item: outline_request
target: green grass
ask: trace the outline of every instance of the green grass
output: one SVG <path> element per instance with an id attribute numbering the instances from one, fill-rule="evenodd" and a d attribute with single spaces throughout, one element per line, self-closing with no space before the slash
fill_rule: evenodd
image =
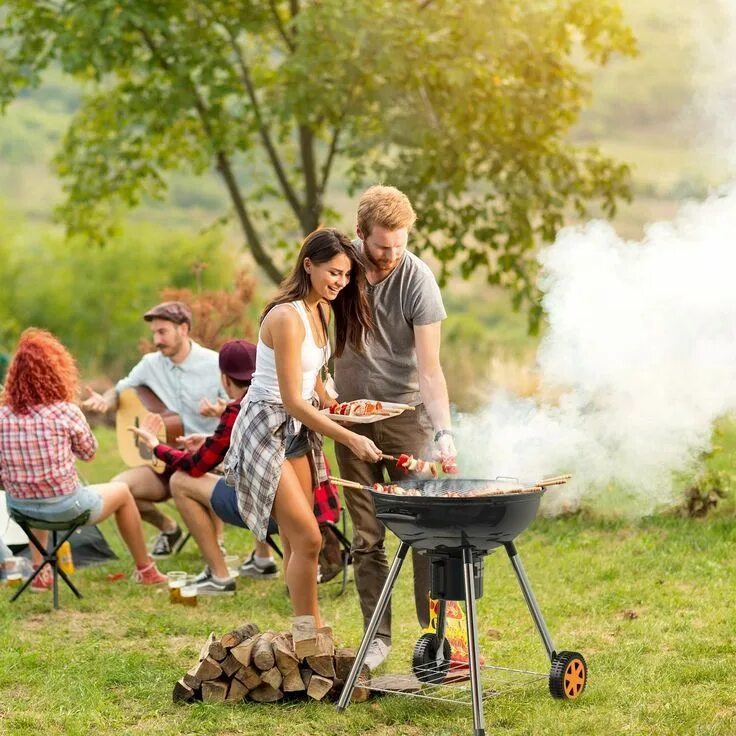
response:
<path id="1" fill-rule="evenodd" d="M 553 520 L 538 518 L 517 545 L 556 646 L 584 652 L 591 669 L 588 690 L 577 704 L 552 701 L 543 682 L 499 698 L 486 705 L 487 733 L 508 735 L 551 734 L 731 735 L 736 732 L 736 637 L 733 612 L 735 529 L 733 508 L 703 522 L 668 515 L 634 522 L 573 518 Z M 195 660 L 200 644 L 211 630 L 221 634 L 243 621 L 256 621 L 262 628 L 287 629 L 291 610 L 281 581 L 240 581 L 238 596 L 229 600 L 202 600 L 196 610 L 170 606 L 164 591 L 141 589 L 127 581 L 107 582 L 108 573 L 130 570 L 130 561 L 109 521 L 102 528 L 121 560 L 75 574 L 85 597 L 78 602 L 63 590 L 61 611 L 51 612 L 49 595 L 25 595 L 11 607 L 7 590 L 0 589 L 0 733 L 14 736 L 112 734 L 266 734 L 443 735 L 472 733 L 471 709 L 392 696 L 352 705 L 341 715 L 327 703 L 174 706 L 170 700 L 172 685 Z M 486 559 L 485 595 L 479 602 L 481 649 L 489 663 L 545 672 L 549 666 L 504 554 L 497 552 Z M 394 595 L 394 646 L 388 669 L 405 672 L 418 630 L 414 619 L 409 569 L 403 571 Z M 352 584 L 344 595 L 336 598 L 337 587 L 331 583 L 320 590 L 321 611 L 342 644 L 357 646 L 362 632 L 358 601 Z M 87 476 L 99 481 L 118 468 L 109 430 L 100 430 L 103 448 Z M 161 566 L 198 571 L 202 563 L 191 543 L 176 560 Z M 734 459 L 736 427 L 728 424 L 718 430 L 723 451 L 715 457 Z M 244 553 L 252 546 L 248 534 L 229 527 L 226 538 L 228 549 Z"/>

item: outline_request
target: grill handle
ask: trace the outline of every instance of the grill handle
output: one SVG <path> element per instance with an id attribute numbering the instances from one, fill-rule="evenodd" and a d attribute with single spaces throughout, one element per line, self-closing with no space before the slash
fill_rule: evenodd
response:
<path id="1" fill-rule="evenodd" d="M 409 513 L 383 512 L 376 513 L 376 519 L 383 521 L 410 522 L 416 521 L 418 515 Z"/>

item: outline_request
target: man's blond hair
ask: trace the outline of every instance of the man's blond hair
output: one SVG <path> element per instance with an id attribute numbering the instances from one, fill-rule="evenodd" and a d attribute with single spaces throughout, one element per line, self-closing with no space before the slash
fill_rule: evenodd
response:
<path id="1" fill-rule="evenodd" d="M 366 190 L 361 197 L 358 205 L 357 220 L 358 227 L 364 236 L 370 235 L 374 226 L 378 225 L 390 231 L 406 228 L 410 230 L 416 220 L 416 214 L 407 196 L 397 188 L 389 186 L 375 185 Z"/>

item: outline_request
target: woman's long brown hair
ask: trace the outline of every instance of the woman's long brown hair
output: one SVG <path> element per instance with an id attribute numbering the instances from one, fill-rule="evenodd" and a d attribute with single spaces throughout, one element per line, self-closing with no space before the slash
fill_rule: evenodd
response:
<path id="1" fill-rule="evenodd" d="M 347 343 L 355 352 L 362 353 L 364 341 L 373 330 L 373 321 L 366 295 L 366 278 L 363 257 L 347 236 L 334 228 L 321 228 L 308 235 L 303 243 L 292 273 L 284 279 L 276 296 L 265 308 L 261 316 L 261 322 L 272 308 L 280 304 L 302 300 L 308 295 L 311 288 L 310 278 L 304 267 L 305 258 L 309 258 L 311 262 L 318 265 L 329 261 L 338 255 L 345 254 L 351 262 L 351 270 L 349 282 L 330 304 L 335 316 L 335 356 L 340 357 Z M 322 310 L 318 309 L 320 316 L 326 335 L 327 329 Z"/>

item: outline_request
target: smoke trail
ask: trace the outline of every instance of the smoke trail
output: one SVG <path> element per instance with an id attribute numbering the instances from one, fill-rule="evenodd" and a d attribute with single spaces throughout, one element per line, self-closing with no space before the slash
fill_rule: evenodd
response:
<path id="1" fill-rule="evenodd" d="M 598 506 L 617 505 L 622 513 L 647 513 L 674 500 L 672 473 L 689 469 L 710 443 L 713 421 L 736 407 L 736 187 L 699 204 L 686 204 L 674 222 L 651 225 L 641 243 L 625 242 L 603 221 L 561 231 L 555 243 L 541 252 L 542 286 L 549 327 L 537 355 L 543 388 L 562 391 L 554 406 L 497 394 L 479 414 L 459 418 L 457 436 L 463 474 L 469 477 L 513 476 L 528 480 L 563 471 L 574 473 L 572 485 L 548 494 L 550 510 L 576 505 L 584 498 Z"/>

